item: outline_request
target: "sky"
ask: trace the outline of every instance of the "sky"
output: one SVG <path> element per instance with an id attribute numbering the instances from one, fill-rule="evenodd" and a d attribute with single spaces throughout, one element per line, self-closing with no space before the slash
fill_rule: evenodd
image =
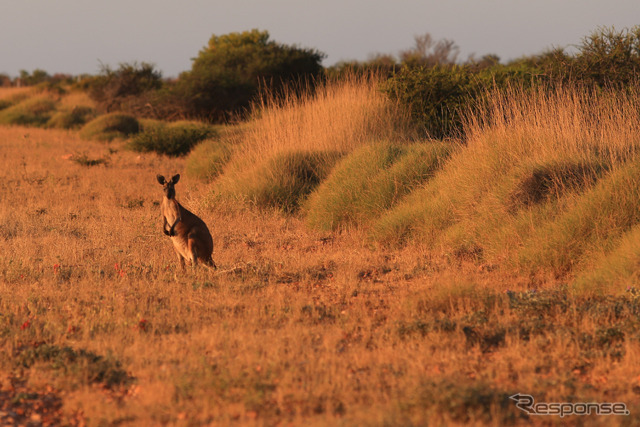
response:
<path id="1" fill-rule="evenodd" d="M 274 41 L 306 48 L 313 48 L 327 54 L 323 64 L 329 66 L 343 60 L 365 60 L 375 54 L 396 54 L 413 46 L 415 36 L 428 33 L 436 39 L 452 39 L 460 49 L 459 60 L 471 55 L 497 54 L 502 62 L 554 48 L 574 46 L 599 27 L 630 28 L 640 24 L 640 0 L 302 0 L 0 0 L 0 72 L 15 77 L 22 70 L 43 69 L 49 73 L 98 74 L 102 64 L 117 68 L 119 63 L 151 62 L 168 78 L 190 69 L 192 60 L 207 43 L 211 36 L 254 29 L 267 30 Z"/>

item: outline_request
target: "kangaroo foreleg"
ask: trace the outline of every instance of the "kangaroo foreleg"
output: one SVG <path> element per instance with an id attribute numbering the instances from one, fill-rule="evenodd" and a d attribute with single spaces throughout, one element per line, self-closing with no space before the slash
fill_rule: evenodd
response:
<path id="1" fill-rule="evenodd" d="M 171 235 L 169 231 L 167 229 L 168 223 L 165 216 L 164 218 L 163 216 L 163 233 L 168 236 L 170 236 Z"/>
<path id="2" fill-rule="evenodd" d="M 175 236 L 176 234 L 175 229 L 176 225 L 180 222 L 181 218 L 177 218 L 173 224 L 170 228 L 168 236 Z"/>

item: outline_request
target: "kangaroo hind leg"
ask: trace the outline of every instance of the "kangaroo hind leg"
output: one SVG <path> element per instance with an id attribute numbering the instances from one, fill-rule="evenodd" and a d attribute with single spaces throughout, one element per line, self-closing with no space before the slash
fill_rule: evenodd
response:
<path id="1" fill-rule="evenodd" d="M 197 267 L 198 261 L 198 246 L 196 240 L 192 238 L 188 238 L 188 255 L 189 253 L 191 263 L 193 268 Z"/>

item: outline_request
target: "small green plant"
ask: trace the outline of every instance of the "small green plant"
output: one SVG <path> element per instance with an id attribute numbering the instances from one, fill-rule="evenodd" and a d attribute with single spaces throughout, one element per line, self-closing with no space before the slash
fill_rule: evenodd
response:
<path id="1" fill-rule="evenodd" d="M 125 138 L 130 136 L 139 132 L 140 128 L 138 120 L 135 117 L 118 113 L 114 113 L 100 116 L 84 125 L 80 132 L 80 136 L 85 139 L 93 139 L 103 141 L 110 141 L 117 138 Z"/>
<path id="2" fill-rule="evenodd" d="M 162 154 L 173 156 L 179 156 L 187 154 L 196 144 L 205 139 L 213 136 L 215 132 L 212 126 L 206 124 L 195 122 L 177 122 L 168 124 L 157 122 L 144 127 L 143 131 L 134 136 L 128 145 L 131 150 L 142 152 L 148 152 L 152 151 Z"/>
<path id="3" fill-rule="evenodd" d="M 72 160 L 79 165 L 88 167 L 95 166 L 107 163 L 107 159 L 103 157 L 101 158 L 89 158 L 86 153 L 81 155 L 72 157 Z"/>

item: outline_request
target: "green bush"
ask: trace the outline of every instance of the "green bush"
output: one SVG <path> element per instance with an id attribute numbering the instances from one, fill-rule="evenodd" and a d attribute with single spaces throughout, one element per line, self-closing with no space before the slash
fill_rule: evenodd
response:
<path id="1" fill-rule="evenodd" d="M 101 74 L 89 80 L 88 87 L 88 94 L 97 104 L 100 109 L 108 112 L 120 110 L 123 104 L 130 102 L 144 93 L 156 90 L 162 87 L 162 75 L 160 71 L 155 70 L 153 64 L 144 63 L 140 64 L 134 63 L 130 64 L 126 63 L 121 64 L 117 70 L 113 70 L 107 66 L 103 67 Z"/>
<path id="2" fill-rule="evenodd" d="M 44 126 L 48 121 L 55 110 L 56 106 L 56 102 L 47 96 L 36 96 L 38 97 L 29 98 L 5 109 L 0 111 L 0 124 L 11 125 L 34 126 Z"/>
<path id="3" fill-rule="evenodd" d="M 640 75 L 640 25 L 632 28 L 618 31 L 613 28 L 601 28 L 584 38 L 578 49 L 578 53 L 575 58 L 570 64 L 572 73 L 576 78 L 601 87 L 612 86 L 625 88 L 637 82 Z"/>
<path id="4" fill-rule="evenodd" d="M 52 115 L 52 116 L 47 123 L 47 127 L 66 129 L 78 128 L 84 125 L 89 117 L 93 117 L 95 113 L 92 108 L 79 106 L 70 111 L 59 111 Z"/>
<path id="5" fill-rule="evenodd" d="M 223 168 L 230 159 L 232 152 L 231 145 L 219 139 L 208 139 L 194 147 L 187 159 L 185 170 L 188 176 L 193 177 L 205 182 L 211 182 L 221 173 Z"/>
<path id="6" fill-rule="evenodd" d="M 560 48 L 537 55 L 522 58 L 505 65 L 494 62 L 486 67 L 473 63 L 462 65 L 438 65 L 426 67 L 403 67 L 385 84 L 384 89 L 390 97 L 410 107 L 414 121 L 430 135 L 437 138 L 456 136 L 461 133 L 466 110 L 480 107 L 488 89 L 528 88 L 538 85 L 547 85 L 551 88 L 557 85 L 576 84 L 590 88 L 610 87 L 627 89 L 637 83 L 640 75 L 640 25 L 630 29 L 618 31 L 612 28 L 599 29 L 584 39 L 575 54 L 569 54 Z"/>
<path id="7" fill-rule="evenodd" d="M 117 138 L 126 138 L 139 132 L 140 128 L 138 120 L 134 117 L 128 115 L 117 113 L 112 113 L 106 115 L 100 116 L 84 125 L 80 132 L 80 136 L 85 139 L 92 139 L 104 141 L 110 141 Z"/>
<path id="8" fill-rule="evenodd" d="M 465 117 L 470 109 L 480 106 L 482 98 L 491 88 L 526 87 L 533 85 L 532 77 L 538 74 L 537 69 L 518 64 L 514 66 L 497 66 L 480 69 L 473 65 L 458 66 L 454 65 L 415 68 L 405 67 L 385 83 L 383 89 L 392 98 L 409 107 L 414 122 L 433 138 L 441 138 L 459 136 L 462 132 Z"/>
<path id="9" fill-rule="evenodd" d="M 293 212 L 297 210 L 307 195 L 323 180 L 327 177 L 333 166 L 340 156 L 338 152 L 313 152 L 293 151 L 279 153 L 256 164 L 251 164 L 237 170 L 227 173 L 216 184 L 215 191 L 220 195 L 246 201 L 260 208 L 276 208 L 286 212 Z"/>
<path id="10" fill-rule="evenodd" d="M 227 34 L 222 36 L 212 36 L 207 47 L 203 48 L 193 62 L 192 69 L 181 74 L 173 90 L 177 97 L 181 99 L 186 109 L 185 113 L 191 117 L 219 121 L 232 115 L 244 112 L 261 89 L 276 91 L 288 82 L 319 76 L 322 71 L 321 61 L 324 55 L 316 51 L 278 43 L 269 39 L 269 32 L 253 30 L 248 32 Z"/>
<path id="11" fill-rule="evenodd" d="M 173 156 L 185 155 L 199 142 L 214 135 L 215 131 L 210 125 L 194 122 L 178 122 L 167 124 L 158 121 L 156 124 L 145 126 L 141 132 L 134 136 L 127 146 L 134 151 L 147 152 L 154 151 L 158 153 Z"/>
<path id="12" fill-rule="evenodd" d="M 365 223 L 393 206 L 408 193 L 433 175 L 435 171 L 452 150 L 452 144 L 433 142 L 431 143 L 416 143 L 409 145 L 382 143 L 364 146 L 356 150 L 339 162 L 330 175 L 314 192 L 305 205 L 307 213 L 307 221 L 311 226 L 327 230 L 349 223 Z"/>

